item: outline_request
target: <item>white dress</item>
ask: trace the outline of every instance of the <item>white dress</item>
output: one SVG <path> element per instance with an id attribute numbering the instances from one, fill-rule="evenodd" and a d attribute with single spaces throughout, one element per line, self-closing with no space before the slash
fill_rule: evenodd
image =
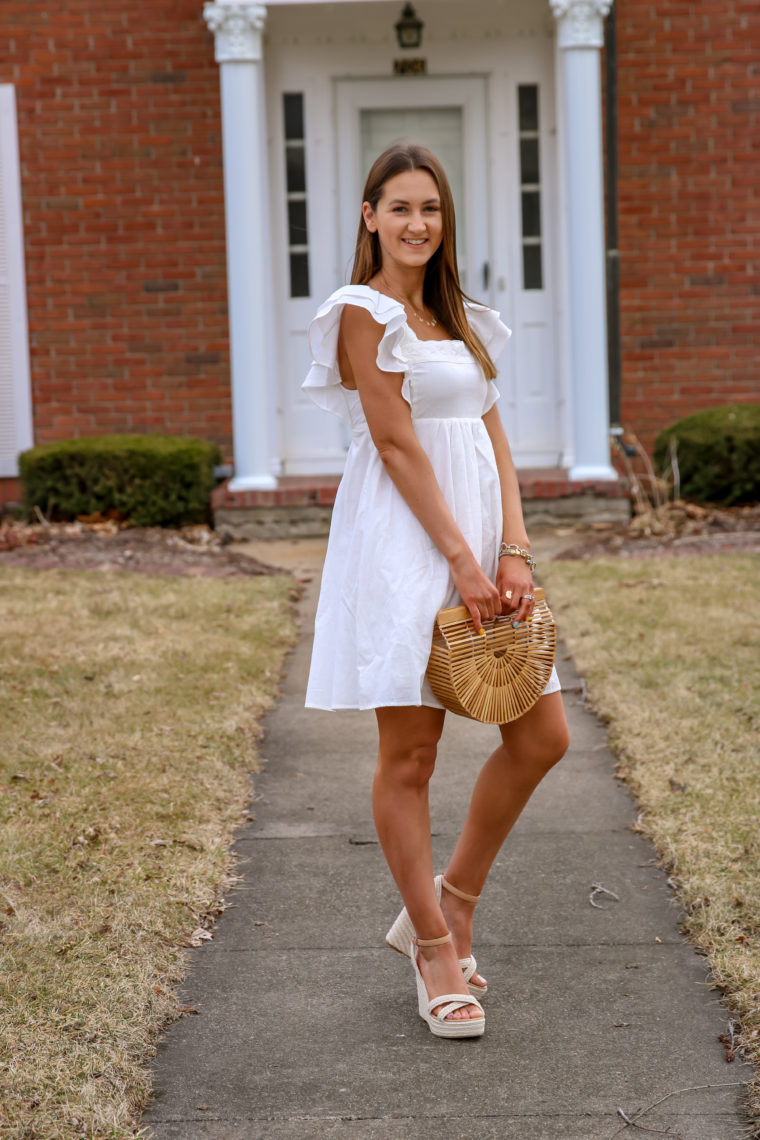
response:
<path id="1" fill-rule="evenodd" d="M 495 578 L 502 527 L 501 493 L 493 449 L 482 418 L 499 396 L 493 381 L 488 381 L 464 342 L 419 340 L 408 326 L 403 305 L 367 286 L 352 285 L 337 290 L 319 309 L 307 332 L 314 362 L 302 387 L 319 406 L 342 417 L 351 428 L 352 439 L 334 508 L 318 606 L 306 706 L 326 710 L 425 705 L 440 708 L 425 676 L 437 610 L 461 603 L 446 561 L 393 484 L 371 439 L 358 393 L 342 386 L 336 358 L 342 306 L 349 303 L 364 308 L 385 328 L 376 359 L 381 371 L 403 373 L 402 394 L 410 406 L 415 432 L 430 461 L 445 499 L 471 550 L 490 579 Z M 467 305 L 467 318 L 491 356 L 497 357 L 511 334 L 493 310 Z M 555 670 L 545 692 L 561 688 Z"/>

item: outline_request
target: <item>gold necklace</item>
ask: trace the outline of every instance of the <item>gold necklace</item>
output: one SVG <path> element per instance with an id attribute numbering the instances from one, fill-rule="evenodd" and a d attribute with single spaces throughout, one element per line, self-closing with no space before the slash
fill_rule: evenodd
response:
<path id="1" fill-rule="evenodd" d="M 408 305 L 415 317 L 422 323 L 429 327 L 433 328 L 437 326 L 438 322 L 435 318 L 431 321 L 429 321 L 419 314 L 411 303 L 402 299 L 392 291 L 385 280 L 383 279 L 384 284 L 393 297 L 395 299 L 405 307 Z"/>

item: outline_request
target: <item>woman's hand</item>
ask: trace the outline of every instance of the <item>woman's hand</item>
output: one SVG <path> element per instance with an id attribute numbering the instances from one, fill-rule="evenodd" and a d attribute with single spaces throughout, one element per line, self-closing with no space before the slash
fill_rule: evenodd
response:
<path id="1" fill-rule="evenodd" d="M 496 581 L 496 587 L 502 602 L 502 613 L 514 614 L 514 620 L 520 622 L 525 621 L 531 616 L 535 602 L 525 595 L 531 595 L 535 593 L 531 572 L 525 561 L 518 555 L 505 555 L 499 559 Z"/>
<path id="2" fill-rule="evenodd" d="M 483 571 L 471 551 L 468 550 L 448 560 L 452 578 L 463 602 L 469 611 L 477 632 L 481 632 L 483 620 L 489 619 L 502 612 L 503 608 L 499 591 Z"/>

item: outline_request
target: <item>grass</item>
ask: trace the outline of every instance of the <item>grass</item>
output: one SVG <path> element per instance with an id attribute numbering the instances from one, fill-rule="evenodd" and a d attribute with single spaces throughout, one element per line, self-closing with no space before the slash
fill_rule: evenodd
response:
<path id="1" fill-rule="evenodd" d="M 150 1097 L 149 1061 L 161 1029 L 181 1013 L 174 991 L 186 968 L 183 947 L 207 937 L 233 871 L 228 847 L 250 801 L 259 720 L 275 694 L 283 658 L 294 637 L 290 579 L 281 576 L 239 580 L 154 577 L 106 572 L 40 572 L 0 568 L 0 823 L 0 1135 L 26 1140 L 133 1137 L 137 1118 Z"/>
<path id="2" fill-rule="evenodd" d="M 640 828 L 651 837 L 677 885 L 686 913 L 684 928 L 691 941 L 708 955 L 716 983 L 742 1022 L 738 1041 L 747 1060 L 760 1062 L 760 758 L 758 751 L 760 712 L 760 556 L 720 555 L 695 557 L 550 563 L 541 573 L 561 635 L 587 685 L 588 699 L 609 725 L 610 742 L 619 759 L 620 771 L 640 803 Z M 760 1075 L 749 1088 L 750 1112 L 760 1123 Z"/>

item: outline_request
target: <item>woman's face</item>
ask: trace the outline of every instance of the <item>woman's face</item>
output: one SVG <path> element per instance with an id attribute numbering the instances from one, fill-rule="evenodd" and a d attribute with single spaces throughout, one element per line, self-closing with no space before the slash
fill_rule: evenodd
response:
<path id="1" fill-rule="evenodd" d="M 435 180 L 427 170 L 417 169 L 396 175 L 386 181 L 375 211 L 367 201 L 363 205 L 363 215 L 367 229 L 378 234 L 384 265 L 394 264 L 401 268 L 412 268 L 424 266 L 440 246 L 443 235 L 443 223 L 440 198 Z"/>

